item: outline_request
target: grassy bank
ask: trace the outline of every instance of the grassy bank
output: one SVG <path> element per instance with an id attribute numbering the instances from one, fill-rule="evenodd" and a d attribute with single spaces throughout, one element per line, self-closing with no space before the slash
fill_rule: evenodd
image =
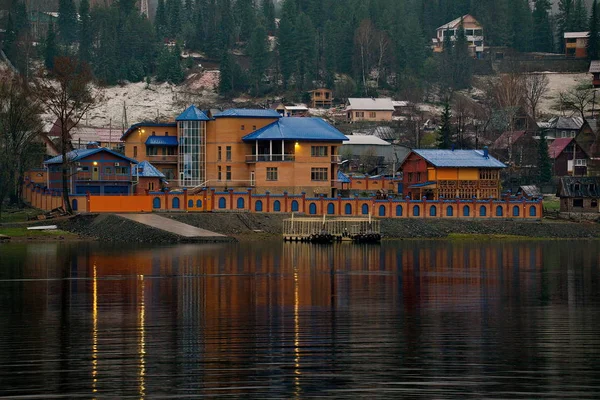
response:
<path id="1" fill-rule="evenodd" d="M 20 228 L 0 228 L 0 235 L 8 236 L 12 239 L 50 239 L 54 240 L 59 239 L 77 239 L 78 235 L 66 231 L 60 230 L 29 230 L 25 227 Z"/>
<path id="2" fill-rule="evenodd" d="M 0 218 L 0 224 L 13 223 L 17 223 L 26 222 L 35 217 L 43 213 L 41 210 L 30 208 L 24 209 L 3 209 Z"/>

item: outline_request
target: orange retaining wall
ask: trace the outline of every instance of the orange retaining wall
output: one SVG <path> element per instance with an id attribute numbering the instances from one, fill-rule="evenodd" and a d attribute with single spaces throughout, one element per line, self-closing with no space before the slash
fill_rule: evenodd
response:
<path id="1" fill-rule="evenodd" d="M 524 199 L 500 200 L 461 200 L 419 201 L 399 199 L 378 200 L 374 198 L 335 198 L 317 197 L 309 198 L 304 195 L 273 194 L 269 193 L 258 195 L 249 190 L 244 192 L 219 192 L 212 189 L 188 196 L 187 192 L 156 192 L 145 195 L 122 196 L 72 195 L 70 197 L 77 212 L 91 212 L 95 213 L 112 212 L 242 212 L 287 213 L 294 212 L 317 216 L 360 217 L 367 216 L 391 218 L 420 218 L 424 219 L 441 218 L 501 219 L 505 218 L 540 219 L 542 215 L 542 201 L 528 201 Z M 62 206 L 62 198 L 58 192 L 50 192 L 26 180 L 24 187 L 24 199 L 34 207 L 47 210 Z"/>

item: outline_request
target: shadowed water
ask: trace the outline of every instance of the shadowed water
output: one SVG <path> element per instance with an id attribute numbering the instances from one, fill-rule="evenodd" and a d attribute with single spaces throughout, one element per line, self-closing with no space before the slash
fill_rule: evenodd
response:
<path id="1" fill-rule="evenodd" d="M 96 244 L 16 244 L 0 246 L 0 396 L 23 398 L 195 398 L 199 397 L 290 398 L 330 397 L 335 398 L 600 398 L 600 253 L 597 241 L 473 242 L 413 241 L 384 243 L 380 246 L 339 245 L 323 246 L 275 242 L 264 243 L 197 245 L 156 248 L 113 247 Z"/>

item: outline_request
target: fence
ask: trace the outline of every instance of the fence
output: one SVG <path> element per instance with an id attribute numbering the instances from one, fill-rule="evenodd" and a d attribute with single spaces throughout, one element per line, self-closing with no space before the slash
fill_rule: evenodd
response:
<path id="1" fill-rule="evenodd" d="M 484 218 L 497 219 L 506 218 L 539 219 L 542 215 L 542 201 L 529 201 L 525 199 L 487 200 L 425 200 L 394 199 L 380 200 L 373 197 L 365 198 L 356 196 L 351 198 L 306 197 L 306 194 L 294 195 L 286 193 L 280 194 L 255 194 L 251 189 L 241 192 L 234 191 L 218 192 L 214 189 L 206 189 L 197 194 L 188 195 L 187 191 L 179 192 L 151 192 L 147 195 L 117 196 L 83 195 L 70 195 L 73 209 L 79 212 L 101 213 L 106 212 L 224 212 L 297 213 L 313 216 L 361 217 L 371 215 L 375 217 L 400 218 Z M 47 210 L 62 206 L 62 198 L 59 193 L 46 190 L 27 180 L 24 186 L 25 199 L 34 207 Z"/>

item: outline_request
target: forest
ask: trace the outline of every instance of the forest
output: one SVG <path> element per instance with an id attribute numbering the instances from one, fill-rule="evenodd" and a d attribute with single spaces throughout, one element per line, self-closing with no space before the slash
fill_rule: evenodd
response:
<path id="1" fill-rule="evenodd" d="M 530 8 L 529 0 L 374 0 L 285 0 L 276 8 L 272 0 L 159 0 L 155 14 L 149 18 L 139 13 L 135 0 L 117 0 L 110 7 L 90 6 L 89 0 L 59 0 L 57 23 L 49 27 L 41 43 L 32 47 L 27 11 L 23 0 L 14 0 L 8 18 L 7 31 L 3 46 L 8 57 L 20 71 L 26 71 L 35 65 L 32 59 L 43 60 L 48 69 L 52 71 L 54 57 L 68 55 L 90 64 L 97 81 L 109 85 L 125 81 L 136 82 L 155 78 L 159 81 L 183 82 L 188 64 L 179 57 L 182 49 L 200 53 L 220 64 L 221 73 L 220 92 L 225 95 L 244 92 L 259 96 L 272 92 L 293 91 L 302 92 L 316 86 L 334 87 L 345 94 L 377 95 L 379 90 L 406 92 L 433 84 L 441 84 L 457 89 L 469 87 L 472 59 L 459 40 L 441 55 L 433 55 L 429 45 L 437 27 L 469 12 L 484 26 L 485 46 L 507 46 L 523 52 L 562 52 L 562 32 L 590 30 L 597 39 L 590 40 L 592 58 L 597 58 L 598 21 L 596 0 L 590 16 L 582 0 L 560 0 L 558 15 L 551 15 L 550 0 L 535 0 Z"/>

